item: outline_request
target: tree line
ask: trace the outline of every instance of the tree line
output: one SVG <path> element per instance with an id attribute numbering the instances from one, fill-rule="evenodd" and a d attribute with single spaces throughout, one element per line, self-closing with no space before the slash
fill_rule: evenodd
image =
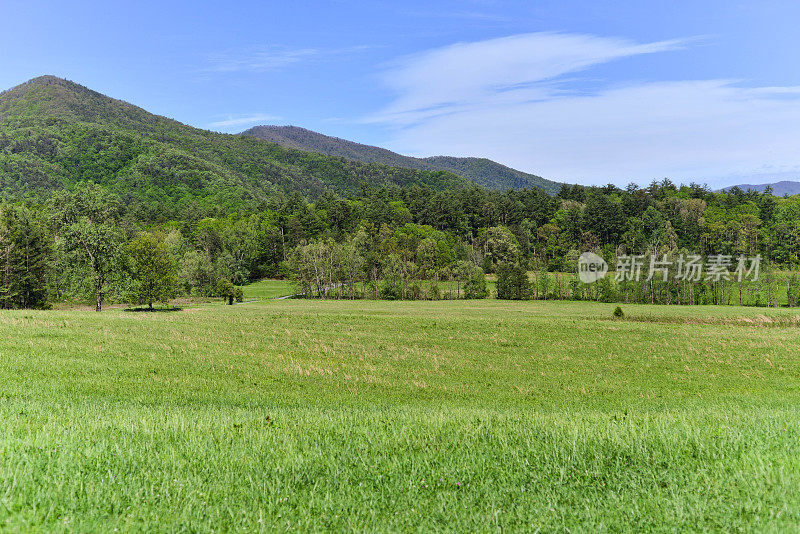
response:
<path id="1" fill-rule="evenodd" d="M 767 264 L 793 270 L 800 260 L 800 197 L 776 198 L 767 193 L 736 190 L 716 193 L 695 184 L 679 187 L 666 180 L 643 188 L 565 186 L 555 197 L 536 189 L 500 193 L 475 187 L 438 191 L 419 186 L 374 188 L 363 183 L 358 193 L 343 198 L 327 191 L 315 198 L 277 192 L 257 207 L 223 210 L 213 214 L 201 210 L 184 212 L 178 219 L 148 219 L 146 208 L 89 180 L 41 201 L 7 203 L 0 208 L 0 307 L 43 307 L 61 301 L 91 301 L 100 310 L 106 302 L 131 302 L 149 306 L 182 295 L 241 299 L 239 286 L 265 277 L 291 277 L 304 294 L 322 298 L 479 298 L 488 294 L 484 274 L 495 275 L 497 295 L 502 298 L 541 298 L 545 295 L 638 301 L 638 293 L 658 294 L 671 302 L 710 300 L 697 288 L 683 290 L 681 285 L 651 286 L 647 290 L 613 284 L 604 296 L 586 296 L 603 288 L 576 288 L 564 273 L 574 270 L 580 252 L 594 251 L 612 265 L 623 254 L 761 254 Z M 527 287 L 521 273 L 534 270 L 542 280 Z"/>

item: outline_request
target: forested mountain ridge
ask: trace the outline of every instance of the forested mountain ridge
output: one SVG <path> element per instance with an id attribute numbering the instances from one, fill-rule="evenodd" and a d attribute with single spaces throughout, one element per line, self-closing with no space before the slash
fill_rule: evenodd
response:
<path id="1" fill-rule="evenodd" d="M 280 144 L 285 147 L 305 150 L 367 163 L 378 163 L 417 170 L 448 171 L 488 189 L 497 190 L 519 190 L 532 187 L 538 187 L 553 195 L 557 193 L 562 184 L 513 169 L 485 158 L 440 156 L 417 158 L 402 155 L 380 147 L 367 145 L 329 136 L 295 126 L 254 126 L 241 134 Z"/>
<path id="2" fill-rule="evenodd" d="M 35 78 L 8 90 L 0 92 L 0 121 L 7 122 L 44 118 L 118 125 L 122 127 L 142 130 L 146 129 L 184 126 L 177 121 L 149 113 L 143 109 L 126 102 L 109 97 L 73 82 L 48 75 Z"/>
<path id="3" fill-rule="evenodd" d="M 69 81 L 52 76 L 42 76 L 0 94 L 0 195 L 5 199 L 42 198 L 80 181 L 99 183 L 120 195 L 129 205 L 135 205 L 138 217 L 144 220 L 163 220 L 192 214 L 254 209 L 276 195 L 295 191 L 313 197 L 327 190 L 343 195 L 355 193 L 365 184 L 371 187 L 421 185 L 437 190 L 462 187 L 467 181 L 449 172 L 395 168 L 384 165 L 359 163 L 340 158 L 286 148 L 249 137 L 216 133 L 191 127 L 170 119 L 152 114 L 131 104 L 111 98 Z"/>
<path id="4" fill-rule="evenodd" d="M 743 191 L 747 191 L 751 190 L 763 193 L 769 189 L 772 194 L 779 197 L 786 196 L 792 196 L 800 193 L 800 182 L 794 181 L 779 181 L 779 182 L 756 184 L 740 184 L 723 188 L 722 191 L 730 191 L 737 188 Z"/>

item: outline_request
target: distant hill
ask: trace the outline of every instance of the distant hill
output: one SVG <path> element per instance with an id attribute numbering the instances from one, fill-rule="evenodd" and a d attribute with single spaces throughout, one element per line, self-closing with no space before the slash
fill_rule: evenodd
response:
<path id="1" fill-rule="evenodd" d="M 220 134 L 187 126 L 174 120 L 152 114 L 131 104 L 111 98 L 72 82 L 52 76 L 42 76 L 0 94 L 0 197 L 7 199 L 30 197 L 41 198 L 80 180 L 94 181 L 117 192 L 129 201 L 147 207 L 143 217 L 162 219 L 196 207 L 239 209 L 258 206 L 279 192 L 297 191 L 312 197 L 328 190 L 341 194 L 357 193 L 362 183 L 378 186 L 394 184 L 402 186 L 416 184 L 439 190 L 466 186 L 469 182 L 447 171 L 392 167 L 376 163 L 362 163 L 284 147 L 245 136 Z"/>
<path id="2" fill-rule="evenodd" d="M 800 182 L 790 181 L 780 181 L 775 183 L 755 184 L 744 184 L 736 185 L 724 188 L 723 191 L 727 191 L 736 187 L 737 187 L 745 191 L 752 190 L 759 192 L 764 192 L 767 187 L 771 187 L 773 195 L 781 197 L 784 196 L 792 196 L 800 193 Z"/>
<path id="3" fill-rule="evenodd" d="M 295 126 L 258 126 L 241 133 L 242 135 L 259 138 L 289 148 L 311 151 L 365 163 L 377 163 L 416 170 L 443 171 L 451 172 L 488 189 L 502 190 L 538 187 L 551 194 L 557 193 L 562 184 L 516 170 L 484 158 L 438 156 L 426 158 L 416 158 L 402 155 L 383 148 L 358 143 L 322 134 Z"/>

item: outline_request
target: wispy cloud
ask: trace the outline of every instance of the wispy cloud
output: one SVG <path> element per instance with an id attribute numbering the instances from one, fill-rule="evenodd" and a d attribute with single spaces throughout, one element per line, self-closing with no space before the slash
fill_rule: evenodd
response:
<path id="1" fill-rule="evenodd" d="M 451 19 L 471 21 L 482 22 L 512 22 L 514 19 L 508 16 L 475 11 L 403 11 L 403 15 L 431 19 Z"/>
<path id="2" fill-rule="evenodd" d="M 449 154 L 486 156 L 518 168 L 558 179 L 595 183 L 640 181 L 669 176 L 680 181 L 767 169 L 800 170 L 796 141 L 800 136 L 800 87 L 746 87 L 734 80 L 689 80 L 629 83 L 606 86 L 594 82 L 589 90 L 575 74 L 606 62 L 639 55 L 670 51 L 688 46 L 691 41 L 677 40 L 638 44 L 627 40 L 582 35 L 538 33 L 472 43 L 462 43 L 399 60 L 384 73 L 386 82 L 398 95 L 390 104 L 366 120 L 394 126 L 396 133 L 391 149 L 415 155 Z"/>
<path id="3" fill-rule="evenodd" d="M 326 49 L 309 47 L 305 48 L 293 48 L 271 45 L 247 50 L 232 51 L 214 54 L 209 57 L 207 66 L 202 71 L 209 72 L 229 73 L 234 72 L 264 72 L 282 69 L 295 64 L 332 58 L 358 52 L 370 47 L 361 46 L 331 49 Z"/>
<path id="4" fill-rule="evenodd" d="M 253 115 L 238 117 L 234 117 L 230 116 L 226 119 L 213 122 L 208 124 L 208 129 L 225 130 L 233 128 L 266 123 L 280 120 L 280 117 L 266 114 L 253 114 Z"/>
<path id="5" fill-rule="evenodd" d="M 544 32 L 519 35 L 471 43 L 460 43 L 400 59 L 386 71 L 384 80 L 399 96 L 374 119 L 409 122 L 459 110 L 466 106 L 475 105 L 484 106 L 487 101 L 521 101 L 545 98 L 554 90 L 545 83 L 567 74 L 577 72 L 599 64 L 631 56 L 674 50 L 685 46 L 686 40 L 673 40 L 642 44 L 620 39 L 580 35 Z"/>

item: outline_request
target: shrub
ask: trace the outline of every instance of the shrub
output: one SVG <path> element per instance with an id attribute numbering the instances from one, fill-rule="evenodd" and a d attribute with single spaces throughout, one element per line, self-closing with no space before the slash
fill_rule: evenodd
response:
<path id="1" fill-rule="evenodd" d="M 387 300 L 399 300 L 402 296 L 402 288 L 397 285 L 393 283 L 385 283 L 381 288 L 379 292 L 379 298 Z"/>
<path id="2" fill-rule="evenodd" d="M 235 287 L 230 280 L 222 279 L 217 282 L 215 292 L 216 296 L 221 297 L 230 305 L 232 305 L 235 297 L 236 298 Z"/>
<path id="3" fill-rule="evenodd" d="M 498 265 L 496 272 L 497 276 L 497 299 L 522 300 L 530 299 L 532 291 L 532 286 L 525 269 L 518 263 L 503 263 Z"/>
<path id="4" fill-rule="evenodd" d="M 603 277 L 596 282 L 596 286 L 597 296 L 598 300 L 602 302 L 613 302 L 616 300 L 613 287 L 609 278 Z"/>
<path id="5" fill-rule="evenodd" d="M 434 280 L 430 283 L 429 290 L 428 298 L 432 300 L 441 300 L 441 291 L 438 282 Z"/>
<path id="6" fill-rule="evenodd" d="M 409 286 L 406 292 L 406 298 L 410 300 L 419 300 L 422 295 L 422 288 L 418 280 L 414 280 Z"/>
<path id="7" fill-rule="evenodd" d="M 620 306 L 616 306 L 615 311 L 614 309 L 613 315 L 614 317 L 620 319 L 624 317 L 624 314 Z"/>
<path id="8" fill-rule="evenodd" d="M 476 267 L 464 284 L 464 299 L 484 299 L 488 297 L 488 291 L 485 276 L 481 269 Z"/>

